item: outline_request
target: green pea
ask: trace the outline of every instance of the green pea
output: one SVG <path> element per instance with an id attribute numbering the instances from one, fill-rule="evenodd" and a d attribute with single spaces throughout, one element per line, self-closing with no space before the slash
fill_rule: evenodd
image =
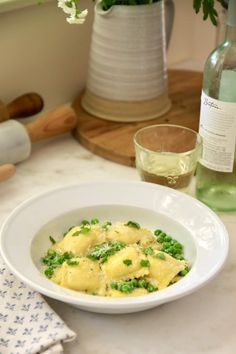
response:
<path id="1" fill-rule="evenodd" d="M 124 261 L 123 259 L 123 263 L 127 266 L 133 265 L 132 264 L 132 260 L 128 259 L 125 259 Z"/>
<path id="2" fill-rule="evenodd" d="M 175 248 L 174 246 L 170 246 L 168 249 L 169 252 L 173 254 L 175 254 L 176 249 Z"/>
<path id="3" fill-rule="evenodd" d="M 163 243 L 165 241 L 166 233 L 163 232 L 159 234 L 159 237 L 162 241 Z"/>
<path id="4" fill-rule="evenodd" d="M 156 255 L 156 257 L 162 260 L 165 260 L 166 258 L 164 253 L 160 252 L 159 251 Z"/>
<path id="5" fill-rule="evenodd" d="M 179 272 L 179 275 L 184 276 L 187 274 L 188 274 L 189 270 L 189 269 L 187 266 L 185 269 Z"/>
<path id="6" fill-rule="evenodd" d="M 132 279 L 130 282 L 130 283 L 135 289 L 138 285 L 138 283 L 137 279 Z"/>
<path id="7" fill-rule="evenodd" d="M 158 236 L 162 233 L 162 230 L 158 229 L 154 231 L 154 233 L 157 237 Z"/>
<path id="8" fill-rule="evenodd" d="M 150 255 L 154 253 L 154 251 L 152 247 L 147 247 L 143 249 L 143 253 L 147 255 L 150 254 Z"/>
<path id="9" fill-rule="evenodd" d="M 112 287 L 110 288 L 117 290 L 118 288 L 118 284 L 116 282 L 112 282 L 110 286 Z"/>
<path id="10" fill-rule="evenodd" d="M 165 236 L 164 240 L 165 242 L 169 242 L 173 239 L 171 237 L 167 235 L 168 236 Z"/>
<path id="11" fill-rule="evenodd" d="M 162 247 L 165 248 L 169 248 L 171 245 L 171 243 L 169 242 L 163 242 Z"/>
<path id="12" fill-rule="evenodd" d="M 152 284 L 148 284 L 147 289 L 148 292 L 153 292 L 157 290 L 157 288 L 153 285 Z"/>
<path id="13" fill-rule="evenodd" d="M 180 254 L 176 254 L 175 258 L 179 260 L 184 260 L 184 257 Z"/>
<path id="14" fill-rule="evenodd" d="M 130 289 L 132 288 L 128 285 L 130 284 L 121 284 L 119 289 L 121 292 L 128 293 L 132 291 L 134 289 Z"/>
<path id="15" fill-rule="evenodd" d="M 138 287 L 142 288 L 146 288 L 148 286 L 148 282 L 144 279 L 140 279 L 139 281 L 138 279 Z"/>
<path id="16" fill-rule="evenodd" d="M 140 264 L 142 267 L 149 267 L 150 265 L 150 264 L 149 260 L 145 259 L 141 259 Z"/>
<path id="17" fill-rule="evenodd" d="M 178 242 L 177 241 L 174 245 L 175 248 L 178 249 L 182 250 L 183 248 L 183 246 Z"/>
<path id="18" fill-rule="evenodd" d="M 174 246 L 178 244 L 180 244 L 177 240 L 173 239 L 172 238 L 171 244 Z"/>
<path id="19" fill-rule="evenodd" d="M 99 223 L 99 220 L 96 218 L 95 218 L 91 220 L 91 224 L 94 225 Z"/>
<path id="20" fill-rule="evenodd" d="M 182 254 L 182 250 L 180 249 L 175 249 L 175 255 L 180 254 L 181 255 Z"/>

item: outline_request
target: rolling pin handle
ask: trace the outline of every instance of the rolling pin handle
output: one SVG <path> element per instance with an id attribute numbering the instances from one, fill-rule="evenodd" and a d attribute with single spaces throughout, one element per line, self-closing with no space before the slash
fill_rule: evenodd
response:
<path id="1" fill-rule="evenodd" d="M 25 125 L 27 131 L 31 141 L 33 143 L 37 141 L 53 137 L 62 134 L 66 133 L 70 131 L 77 126 L 77 118 L 76 114 L 74 110 L 70 105 L 64 105 L 53 109 L 43 114 L 38 118 L 31 122 Z"/>
<path id="2" fill-rule="evenodd" d="M 7 105 L 7 109 L 9 113 L 9 117 L 12 118 L 23 118 L 28 117 L 34 115 L 38 113 L 43 109 L 44 103 L 42 98 L 39 94 L 32 92 L 33 93 L 28 93 L 18 97 L 11 102 Z"/>
<path id="3" fill-rule="evenodd" d="M 10 178 L 14 175 L 16 171 L 16 167 L 14 165 L 10 164 L 5 164 L 0 166 L 0 182 L 6 181 L 6 180 Z"/>

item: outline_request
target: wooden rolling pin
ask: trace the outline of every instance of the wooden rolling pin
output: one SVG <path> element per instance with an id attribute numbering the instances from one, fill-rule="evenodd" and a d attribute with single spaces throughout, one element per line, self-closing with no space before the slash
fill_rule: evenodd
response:
<path id="1" fill-rule="evenodd" d="M 31 144 L 40 140 L 50 138 L 70 131 L 77 126 L 77 117 L 74 110 L 68 105 L 64 105 L 43 114 L 32 122 L 24 125 L 15 120 L 9 120 L 0 124 L 0 165 L 9 164 L 15 164 L 28 158 L 31 152 Z"/>
<path id="2" fill-rule="evenodd" d="M 8 179 L 14 175 L 16 170 L 16 167 L 14 165 L 10 164 L 7 164 L 0 166 L 0 182 L 4 181 Z"/>
<path id="3" fill-rule="evenodd" d="M 0 122 L 6 121 L 6 120 L 14 118 L 22 118 L 31 116 L 40 112 L 43 108 L 44 104 L 43 100 L 39 94 L 35 93 L 28 93 L 18 97 L 11 102 L 6 105 L 1 101 L 0 102 Z"/>

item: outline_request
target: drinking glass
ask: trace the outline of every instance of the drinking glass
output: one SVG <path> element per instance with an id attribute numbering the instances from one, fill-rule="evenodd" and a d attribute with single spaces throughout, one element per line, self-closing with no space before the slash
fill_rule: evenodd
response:
<path id="1" fill-rule="evenodd" d="M 159 184 L 185 192 L 188 192 L 192 178 L 195 172 L 198 160 L 200 156 L 202 148 L 202 140 L 199 134 L 193 130 L 182 126 L 166 124 L 160 124 L 158 125 L 152 125 L 138 130 L 134 136 L 134 141 L 136 160 L 136 167 L 141 177 L 141 179 L 145 181 Z"/>

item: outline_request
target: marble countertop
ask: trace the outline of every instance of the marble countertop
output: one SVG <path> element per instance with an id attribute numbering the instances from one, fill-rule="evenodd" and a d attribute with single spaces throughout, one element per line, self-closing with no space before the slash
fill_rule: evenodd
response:
<path id="1" fill-rule="evenodd" d="M 158 307 L 154 309 L 134 314 L 122 315 L 105 315 L 86 312 L 79 310 L 57 301 L 46 299 L 49 303 L 68 325 L 72 329 L 78 334 L 76 340 L 64 345 L 66 354 L 183 354 L 236 354 L 235 328 L 236 324 L 236 213 L 218 213 L 228 230 L 230 239 L 230 252 L 224 268 L 213 280 L 201 289 L 194 293 L 176 301 Z M 35 145 L 29 159 L 17 165 L 17 173 L 13 178 L 0 184 L 0 222 L 21 202 L 27 198 L 56 187 L 88 181 L 121 180 L 139 180 L 139 176 L 134 168 L 123 166 L 103 159 L 86 150 L 68 134 L 68 135 Z"/>

